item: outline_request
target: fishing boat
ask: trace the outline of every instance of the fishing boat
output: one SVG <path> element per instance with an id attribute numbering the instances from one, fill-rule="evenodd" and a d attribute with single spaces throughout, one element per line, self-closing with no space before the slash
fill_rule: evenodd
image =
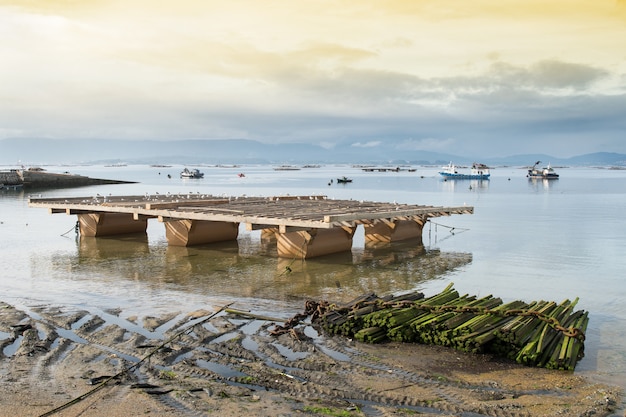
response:
<path id="1" fill-rule="evenodd" d="M 439 172 L 440 175 L 444 177 L 444 179 L 469 179 L 488 180 L 490 176 L 490 172 L 489 167 L 483 164 L 479 163 L 473 163 L 469 173 L 465 172 L 459 172 L 458 168 L 451 162 L 446 166 L 442 167 L 442 171 Z"/>
<path id="2" fill-rule="evenodd" d="M 539 169 L 538 166 L 542 161 L 537 161 L 532 168 L 528 169 L 527 177 L 531 178 L 544 179 L 557 179 L 560 177 L 549 164 L 545 167 Z"/>
<path id="3" fill-rule="evenodd" d="M 180 174 L 181 179 L 182 178 L 189 178 L 194 179 L 203 178 L 204 174 L 197 169 L 191 169 L 185 168 Z"/>
<path id="4" fill-rule="evenodd" d="M 352 181 L 352 179 L 348 178 L 344 176 L 340 178 L 337 178 L 337 183 L 343 183 L 343 184 L 347 183 L 351 183 Z"/>

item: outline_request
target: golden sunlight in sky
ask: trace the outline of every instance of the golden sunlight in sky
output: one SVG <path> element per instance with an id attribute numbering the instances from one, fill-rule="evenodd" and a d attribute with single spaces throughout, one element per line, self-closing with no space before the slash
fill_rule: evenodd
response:
<path id="1" fill-rule="evenodd" d="M 311 52 L 297 56 L 301 61 L 316 59 L 349 63 L 357 61 L 366 66 L 398 70 L 409 69 L 411 73 L 437 75 L 461 71 L 460 65 L 477 64 L 494 56 L 516 63 L 547 59 L 571 60 L 580 63 L 610 64 L 623 41 L 625 17 L 623 7 L 614 0 L 578 1 L 574 0 L 536 1 L 479 0 L 475 1 L 366 1 L 282 0 L 225 2 L 221 1 L 189 0 L 158 2 L 141 0 L 11 1 L 1 0 L 4 31 L 10 28 L 17 45 L 46 36 L 49 43 L 61 43 L 69 54 L 84 48 L 96 48 L 92 53 L 126 50 L 136 52 L 161 51 L 164 63 L 170 54 L 176 54 L 192 61 L 198 60 L 205 51 L 193 49 L 205 45 L 207 52 L 240 54 L 254 58 L 246 64 L 264 66 L 262 56 L 250 56 L 250 53 L 292 55 L 305 51 Z"/>
<path id="2" fill-rule="evenodd" d="M 0 110 L 9 114 L 14 122 L 0 125 L 0 137 L 31 134 L 69 135 L 71 131 L 53 118 L 68 119 L 63 113 L 71 110 L 84 134 L 133 136 L 151 135 L 147 120 L 160 124 L 174 123 L 190 126 L 189 137 L 252 137 L 254 128 L 216 123 L 197 124 L 198 110 L 263 114 L 321 114 L 351 117 L 414 113 L 417 105 L 422 114 L 446 113 L 466 117 L 484 104 L 465 106 L 465 95 L 498 93 L 505 86 L 519 96 L 527 93 L 518 88 L 548 91 L 557 96 L 573 93 L 623 95 L 626 70 L 626 8 L 624 0 L 475 0 L 336 0 L 237 0 L 233 1 L 197 0 L 157 1 L 135 0 L 0 0 L 0 75 L 3 81 Z M 16 121 L 43 113 L 41 132 Z M 95 121 L 104 115 L 126 128 L 106 130 Z"/>

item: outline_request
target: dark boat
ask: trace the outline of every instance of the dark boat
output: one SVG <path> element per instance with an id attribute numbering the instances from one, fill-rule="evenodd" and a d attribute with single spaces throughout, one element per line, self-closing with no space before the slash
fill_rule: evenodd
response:
<path id="1" fill-rule="evenodd" d="M 537 161 L 532 168 L 528 169 L 527 177 L 531 178 L 542 179 L 558 179 L 559 176 L 549 164 L 545 167 L 539 169 L 538 166 L 542 161 Z"/>
<path id="2" fill-rule="evenodd" d="M 348 178 L 344 176 L 340 178 L 337 178 L 337 183 L 351 183 L 352 181 L 353 180 Z"/>

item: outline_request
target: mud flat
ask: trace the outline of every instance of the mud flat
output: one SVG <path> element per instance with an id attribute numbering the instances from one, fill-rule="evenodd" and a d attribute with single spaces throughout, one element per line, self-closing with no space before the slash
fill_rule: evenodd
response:
<path id="1" fill-rule="evenodd" d="M 277 337 L 269 333 L 277 323 L 269 318 L 214 311 L 176 311 L 157 317 L 124 317 L 123 311 L 67 311 L 61 306 L 41 306 L 29 309 L 0 302 L 0 416 L 142 416 L 149 415 L 170 416 L 209 415 L 232 416 L 295 416 L 299 415 L 398 416 L 430 415 L 435 416 L 607 416 L 615 413 L 621 390 L 568 372 L 526 367 L 487 355 L 466 354 L 441 347 L 392 343 L 377 345 L 362 344 L 342 337 L 325 337 L 309 324 Z"/>

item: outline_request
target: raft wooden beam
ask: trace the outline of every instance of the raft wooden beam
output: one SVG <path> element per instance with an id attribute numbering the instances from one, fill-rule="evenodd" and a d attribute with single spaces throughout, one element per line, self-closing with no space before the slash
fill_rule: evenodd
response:
<path id="1" fill-rule="evenodd" d="M 239 224 L 245 224 L 247 230 L 260 230 L 271 229 L 279 238 L 279 256 L 305 258 L 350 250 L 355 227 L 364 225 L 367 240 L 386 242 L 416 238 L 421 238 L 422 228 L 429 218 L 462 214 L 473 214 L 472 206 L 446 207 L 349 200 L 335 200 L 322 196 L 273 196 L 269 197 L 221 196 L 189 193 L 185 194 L 147 194 L 143 196 L 102 196 L 66 198 L 34 198 L 29 200 L 29 207 L 47 208 L 51 214 L 60 213 L 80 216 L 81 234 L 96 236 L 129 233 L 145 230 L 145 224 L 137 225 L 132 222 L 144 222 L 151 218 L 156 218 L 167 226 L 168 244 L 183 246 L 238 239 L 236 231 Z M 114 214 L 116 220 L 115 227 L 105 227 L 103 221 L 85 221 L 88 216 L 106 219 Z M 323 229 L 331 232 L 322 234 Z"/>

